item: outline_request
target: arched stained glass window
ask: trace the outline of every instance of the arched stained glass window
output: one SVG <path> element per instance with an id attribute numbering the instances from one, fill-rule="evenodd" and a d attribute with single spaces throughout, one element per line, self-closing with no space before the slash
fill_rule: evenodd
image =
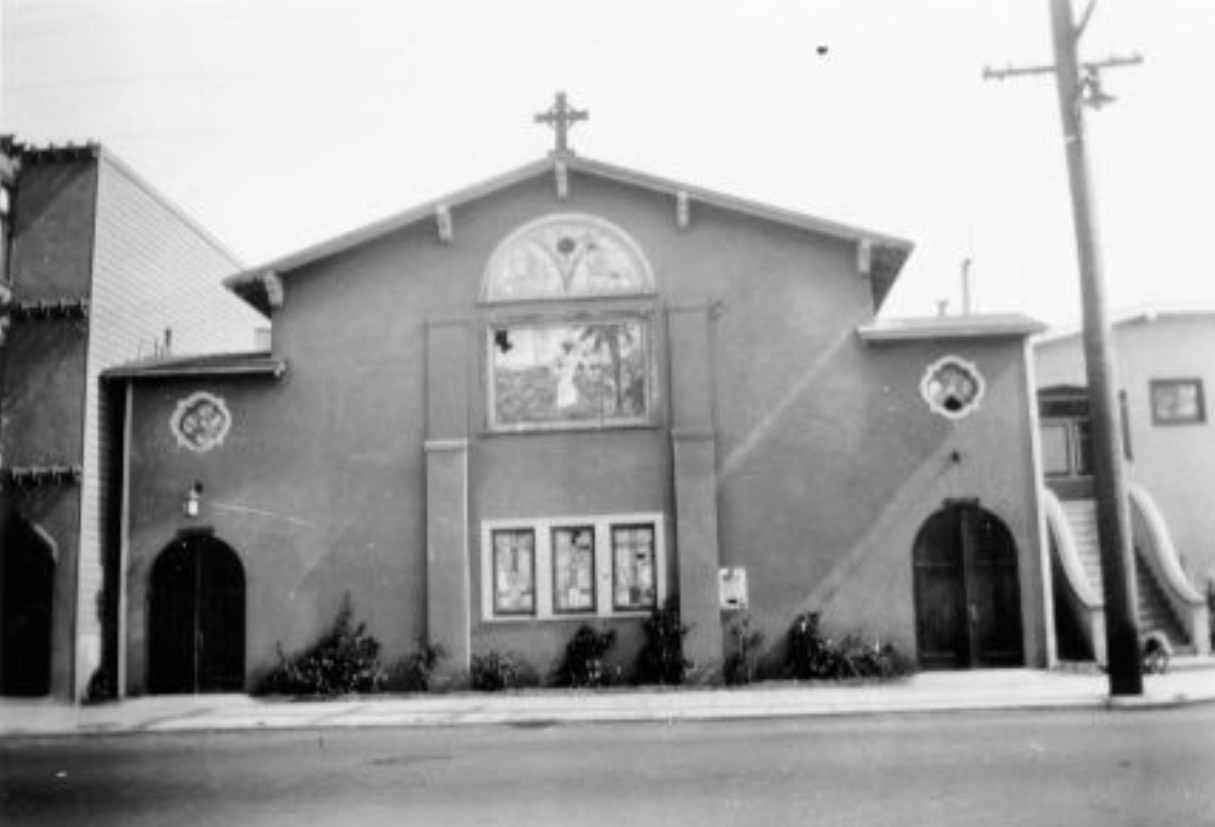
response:
<path id="1" fill-rule="evenodd" d="M 649 266 L 637 245 L 621 230 L 608 222 L 583 214 L 559 214 L 546 217 L 525 225 L 502 242 L 490 258 L 483 287 L 483 298 L 489 301 L 547 299 L 654 293 L 654 282 Z"/>

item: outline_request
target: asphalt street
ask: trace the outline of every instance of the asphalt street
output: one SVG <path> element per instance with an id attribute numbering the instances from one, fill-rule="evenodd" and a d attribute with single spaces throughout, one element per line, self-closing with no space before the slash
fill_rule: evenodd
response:
<path id="1" fill-rule="evenodd" d="M 20 825 L 443 825 L 785 825 L 1146 825 L 1215 825 L 1215 704 L 1154 710 L 970 713 L 819 719 L 622 724 L 204 733 L 9 740 L 0 742 L 0 825 Z"/>

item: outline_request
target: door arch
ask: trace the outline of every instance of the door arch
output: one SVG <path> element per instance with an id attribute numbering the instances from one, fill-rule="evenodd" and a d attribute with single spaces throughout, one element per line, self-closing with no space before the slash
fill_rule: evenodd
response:
<path id="1" fill-rule="evenodd" d="M 959 668 L 1019 666 L 1024 664 L 1020 595 L 1016 543 L 1003 521 L 973 502 L 949 503 L 926 520 L 916 537 L 913 553 L 917 648 L 923 668 Z"/>
<path id="2" fill-rule="evenodd" d="M 245 575 L 238 556 L 229 546 L 210 535 L 190 535 L 178 538 L 160 553 L 153 567 L 149 592 L 149 692 L 162 694 L 243 691 L 245 678 Z"/>
<path id="3" fill-rule="evenodd" d="M 50 690 L 53 603 L 56 562 L 54 545 L 45 534 L 15 512 L 3 520 L 3 543 L 0 547 L 0 695 L 30 697 L 46 695 Z"/>

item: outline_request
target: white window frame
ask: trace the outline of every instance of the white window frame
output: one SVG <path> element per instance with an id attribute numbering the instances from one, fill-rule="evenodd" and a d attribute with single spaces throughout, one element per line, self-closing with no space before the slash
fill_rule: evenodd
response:
<path id="1" fill-rule="evenodd" d="M 482 617 L 485 622 L 502 623 L 531 622 L 545 620 L 586 622 L 587 618 L 612 618 L 649 617 L 651 610 L 620 610 L 613 608 L 614 579 L 612 527 L 652 523 L 655 535 L 654 554 L 656 605 L 661 608 L 667 597 L 665 526 L 664 515 L 660 512 L 645 512 L 602 515 L 582 515 L 533 518 L 483 520 L 481 524 L 481 599 Z M 594 612 L 568 613 L 555 611 L 553 597 L 554 586 L 552 532 L 556 528 L 593 526 L 595 541 L 594 570 L 596 603 Z M 492 535 L 495 530 L 528 529 L 535 531 L 535 612 L 531 614 L 496 614 L 494 595 L 495 586 Z"/>

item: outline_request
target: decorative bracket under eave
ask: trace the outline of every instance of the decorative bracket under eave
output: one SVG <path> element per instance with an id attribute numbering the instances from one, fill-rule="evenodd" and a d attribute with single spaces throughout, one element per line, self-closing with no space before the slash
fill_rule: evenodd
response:
<path id="1" fill-rule="evenodd" d="M 559 200 L 564 201 L 568 199 L 569 195 L 569 179 L 568 168 L 565 161 L 559 159 L 554 162 L 554 170 L 557 196 Z"/>
<path id="2" fill-rule="evenodd" d="M 276 310 L 282 307 L 284 303 L 284 287 L 281 277 L 276 273 L 272 271 L 267 271 L 261 275 L 262 286 L 265 292 L 267 302 L 270 308 Z"/>
<path id="3" fill-rule="evenodd" d="M 88 319 L 90 304 L 88 298 L 74 297 L 60 297 L 52 299 L 30 299 L 13 302 L 9 306 L 9 312 L 13 319 L 19 321 L 30 319 Z"/>
<path id="4" fill-rule="evenodd" d="M 687 229 L 690 222 L 690 200 L 687 191 L 683 190 L 679 190 L 676 194 L 676 211 L 677 225 L 679 229 Z"/>
<path id="5" fill-rule="evenodd" d="M 872 274 L 873 252 L 873 245 L 871 240 L 867 239 L 861 239 L 858 245 L 857 254 L 857 268 L 861 275 L 868 276 Z"/>
<path id="6" fill-rule="evenodd" d="M 82 465 L 52 465 L 50 466 L 16 466 L 5 469 L 2 480 L 5 486 L 23 490 L 62 485 L 79 485 L 82 478 Z"/>
<path id="7" fill-rule="evenodd" d="M 439 240 L 444 244 L 451 244 L 454 238 L 454 227 L 451 212 L 449 207 L 445 205 L 441 205 L 435 208 L 435 216 L 437 232 Z"/>

